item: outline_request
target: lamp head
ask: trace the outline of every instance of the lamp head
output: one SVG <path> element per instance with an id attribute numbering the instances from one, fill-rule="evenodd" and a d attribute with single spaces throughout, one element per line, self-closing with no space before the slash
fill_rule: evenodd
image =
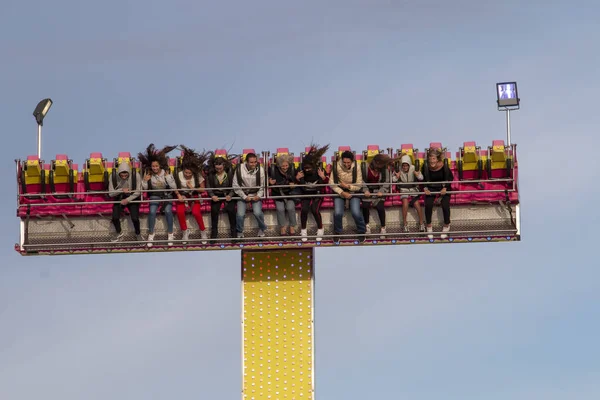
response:
<path id="1" fill-rule="evenodd" d="M 502 82 L 496 84 L 497 102 L 499 108 L 519 107 L 520 100 L 518 96 L 517 87 L 517 82 Z"/>
<path id="2" fill-rule="evenodd" d="M 51 99 L 50 98 L 46 98 L 46 99 L 41 100 L 37 105 L 33 113 L 33 115 L 35 118 L 37 123 L 41 126 L 43 125 L 43 121 L 46 115 L 51 107 L 53 103 Z"/>

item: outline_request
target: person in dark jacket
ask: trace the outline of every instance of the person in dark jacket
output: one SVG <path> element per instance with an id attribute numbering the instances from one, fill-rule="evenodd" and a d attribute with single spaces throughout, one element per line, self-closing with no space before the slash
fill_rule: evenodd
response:
<path id="1" fill-rule="evenodd" d="M 275 161 L 275 165 L 272 170 L 272 174 L 269 178 L 269 185 L 280 186 L 273 188 L 271 192 L 272 196 L 290 196 L 295 183 L 295 178 L 292 174 L 292 170 L 291 166 L 293 162 L 293 156 L 285 154 L 277 157 Z M 280 233 L 283 237 L 288 234 L 288 228 L 290 235 L 294 236 L 297 223 L 296 214 L 296 204 L 293 198 L 281 198 L 275 198 L 276 211 L 278 224 L 280 228 Z M 287 219 L 286 217 L 287 210 Z"/>
<path id="2" fill-rule="evenodd" d="M 366 233 L 371 235 L 371 228 L 369 224 L 370 216 L 370 209 L 375 208 L 379 217 L 381 227 L 380 234 L 381 239 L 385 238 L 386 232 L 386 211 L 384 207 L 385 199 L 385 195 L 390 192 L 389 179 L 390 175 L 389 166 L 397 160 L 383 154 L 376 154 L 373 158 L 367 165 L 365 177 L 363 177 L 364 183 L 364 196 L 361 200 L 362 210 L 366 228 Z"/>
<path id="3" fill-rule="evenodd" d="M 326 145 L 320 148 L 316 145 L 312 145 L 310 151 L 302 158 L 302 168 L 296 175 L 296 180 L 300 186 L 295 190 L 302 195 L 301 200 L 301 233 L 302 241 L 307 241 L 307 223 L 309 213 L 312 214 L 317 225 L 316 241 L 322 241 L 324 233 L 322 218 L 320 210 L 323 200 L 323 196 L 318 196 L 310 197 L 310 195 L 319 195 L 325 192 L 324 184 L 329 184 L 329 179 L 322 167 L 322 157 L 328 149 L 330 145 Z"/>
<path id="4" fill-rule="evenodd" d="M 428 239 L 433 239 L 432 216 L 434 203 L 438 194 L 443 213 L 444 223 L 440 237 L 442 239 L 446 239 L 450 230 L 450 200 L 451 182 L 454 178 L 451 170 L 444 161 L 444 152 L 440 149 L 431 149 L 428 154 L 428 160 L 423 172 L 424 176 L 425 208 L 425 216 L 428 235 Z"/>
<path id="5" fill-rule="evenodd" d="M 206 181 L 206 185 L 208 194 L 211 199 L 211 239 L 218 239 L 218 223 L 220 210 L 222 206 L 224 211 L 227 214 L 230 226 L 230 232 L 231 238 L 235 238 L 236 234 L 236 214 L 235 201 L 231 200 L 234 195 L 233 187 L 233 174 L 231 171 L 231 157 L 237 156 L 215 156 L 214 154 L 208 159 L 209 169 Z"/>

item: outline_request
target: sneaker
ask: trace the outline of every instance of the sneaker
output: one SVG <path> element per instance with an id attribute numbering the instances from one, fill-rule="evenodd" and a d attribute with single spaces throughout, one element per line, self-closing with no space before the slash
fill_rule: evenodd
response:
<path id="1" fill-rule="evenodd" d="M 359 243 L 364 243 L 366 239 L 366 235 L 364 234 L 360 235 L 359 234 L 358 239 Z"/>
<path id="2" fill-rule="evenodd" d="M 320 242 L 321 241 L 323 240 L 324 230 L 323 228 L 319 229 L 318 228 L 316 235 L 316 241 Z"/>
<path id="3" fill-rule="evenodd" d="M 122 230 L 121 232 L 119 232 L 115 233 L 111 239 L 111 242 L 115 243 L 120 241 L 124 238 L 125 234 Z"/>
<path id="4" fill-rule="evenodd" d="M 261 237 L 265 237 L 265 232 L 261 229 L 259 229 L 257 233 L 257 236 L 263 238 Z"/>
<path id="5" fill-rule="evenodd" d="M 136 234 L 136 239 L 138 242 L 142 242 L 146 240 L 145 239 L 143 235 L 141 234 Z"/>
<path id="6" fill-rule="evenodd" d="M 409 233 L 409 228 L 407 224 L 405 224 L 404 226 L 403 224 L 403 229 L 401 230 L 405 233 Z"/>
<path id="7" fill-rule="evenodd" d="M 182 240 L 182 244 L 187 244 L 187 242 L 189 239 L 189 230 L 185 230 L 183 231 Z"/>
<path id="8" fill-rule="evenodd" d="M 451 231 L 450 230 L 450 226 L 444 226 L 442 230 L 443 233 L 440 236 L 441 239 L 446 239 L 448 237 L 447 232 Z"/>
<path id="9" fill-rule="evenodd" d="M 304 242 L 308 241 L 307 240 L 307 231 L 306 229 L 302 229 L 301 232 L 301 240 Z"/>
<path id="10" fill-rule="evenodd" d="M 339 244 L 340 243 L 340 239 L 339 235 L 334 235 L 333 237 L 333 241 L 335 244 Z"/>
<path id="11" fill-rule="evenodd" d="M 168 246 L 173 246 L 174 235 L 173 233 L 169 233 L 168 236 Z"/>
<path id="12" fill-rule="evenodd" d="M 148 235 L 148 239 L 146 240 L 148 240 L 147 245 L 148 247 L 152 247 L 153 245 L 153 243 L 152 243 L 154 240 L 155 235 L 156 234 L 152 233 Z"/>
<path id="13" fill-rule="evenodd" d="M 432 227 L 427 227 L 426 230 L 429 234 L 427 236 L 429 240 L 433 239 L 433 234 L 431 234 L 433 231 Z"/>
<path id="14" fill-rule="evenodd" d="M 426 232 L 426 225 L 422 223 L 420 225 L 419 231 L 422 232 Z"/>
<path id="15" fill-rule="evenodd" d="M 380 235 L 380 239 L 384 239 L 386 235 L 386 227 L 381 227 Z"/>
<path id="16" fill-rule="evenodd" d="M 236 236 L 239 240 L 240 239 L 244 238 L 244 234 L 239 232 L 238 232 Z"/>
<path id="17" fill-rule="evenodd" d="M 366 234 L 370 235 L 371 233 L 371 229 L 370 225 L 366 225 Z"/>
<path id="18" fill-rule="evenodd" d="M 205 231 L 201 231 L 201 243 L 203 244 L 207 244 L 207 242 L 208 236 L 206 231 L 204 230 Z"/>

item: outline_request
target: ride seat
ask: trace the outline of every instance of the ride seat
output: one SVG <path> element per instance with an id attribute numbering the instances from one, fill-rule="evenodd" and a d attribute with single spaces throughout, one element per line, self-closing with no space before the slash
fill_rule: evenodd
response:
<path id="1" fill-rule="evenodd" d="M 369 163 L 372 161 L 373 157 L 377 156 L 376 155 L 381 153 L 381 150 L 380 150 L 378 145 L 367 145 L 367 150 L 363 151 L 362 155 L 362 159 Z"/>
<path id="2" fill-rule="evenodd" d="M 72 193 L 76 192 L 78 178 L 77 165 L 72 163 L 72 160 L 68 159 L 67 155 L 61 154 L 63 155 L 57 155 L 55 159 L 51 161 L 51 167 L 48 175 L 50 194 L 56 198 L 73 198 L 74 194 Z"/>
<path id="3" fill-rule="evenodd" d="M 488 153 L 489 155 L 486 164 L 488 179 L 498 179 L 510 177 L 512 176 L 513 163 L 512 150 L 505 145 L 504 140 L 494 140 L 491 146 L 488 147 Z"/>
<path id="4" fill-rule="evenodd" d="M 89 158 L 85 162 L 83 175 L 85 188 L 85 192 L 92 191 L 104 191 L 108 190 L 108 185 L 109 171 L 108 171 L 106 159 L 103 158 L 102 153 L 97 152 L 95 153 L 91 153 Z"/>
<path id="5" fill-rule="evenodd" d="M 460 147 L 458 152 L 456 154 L 456 167 L 458 174 L 458 180 L 482 179 L 483 175 L 483 160 L 480 154 L 480 147 L 476 145 L 476 142 L 472 141 L 470 142 L 464 142 L 463 147 Z"/>
<path id="6" fill-rule="evenodd" d="M 47 171 L 44 167 L 43 161 L 40 160 L 37 155 L 31 155 L 21 164 L 21 168 L 19 172 L 19 186 L 20 194 L 37 194 L 41 195 L 46 193 L 47 175 Z M 41 196 L 28 196 L 19 198 L 21 203 L 26 203 L 34 199 L 41 199 Z"/>

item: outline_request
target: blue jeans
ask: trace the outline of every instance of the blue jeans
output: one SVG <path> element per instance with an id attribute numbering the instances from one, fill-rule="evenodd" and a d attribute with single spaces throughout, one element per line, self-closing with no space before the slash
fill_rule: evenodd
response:
<path id="1" fill-rule="evenodd" d="M 359 197 L 353 197 L 349 200 L 350 202 L 350 210 L 353 218 L 355 222 L 358 234 L 363 234 L 366 232 L 366 228 L 363 216 L 361 210 L 361 201 Z M 343 228 L 343 219 L 346 199 L 339 197 L 334 197 L 334 234 L 342 234 Z"/>
<path id="2" fill-rule="evenodd" d="M 281 228 L 282 227 L 288 226 L 285 215 L 287 210 L 289 222 L 289 226 L 295 227 L 297 225 L 296 210 L 296 204 L 294 200 L 290 199 L 283 199 L 281 200 L 277 200 L 275 201 L 278 224 Z"/>
<path id="3" fill-rule="evenodd" d="M 237 200 L 236 226 L 237 233 L 243 233 L 244 227 L 244 221 L 246 209 L 247 204 L 245 200 Z M 262 209 L 262 201 L 253 201 L 251 202 L 254 215 L 258 224 L 260 230 L 264 231 L 267 229 L 266 225 L 264 221 L 264 215 Z"/>
<path id="4" fill-rule="evenodd" d="M 154 233 L 157 209 L 164 203 L 164 210 L 167 221 L 167 229 L 168 233 L 173 233 L 173 223 L 172 202 L 161 203 L 163 202 L 150 202 L 148 218 L 148 230 L 150 234 Z M 150 196 L 149 200 L 159 200 L 163 198 L 156 196 Z"/>

